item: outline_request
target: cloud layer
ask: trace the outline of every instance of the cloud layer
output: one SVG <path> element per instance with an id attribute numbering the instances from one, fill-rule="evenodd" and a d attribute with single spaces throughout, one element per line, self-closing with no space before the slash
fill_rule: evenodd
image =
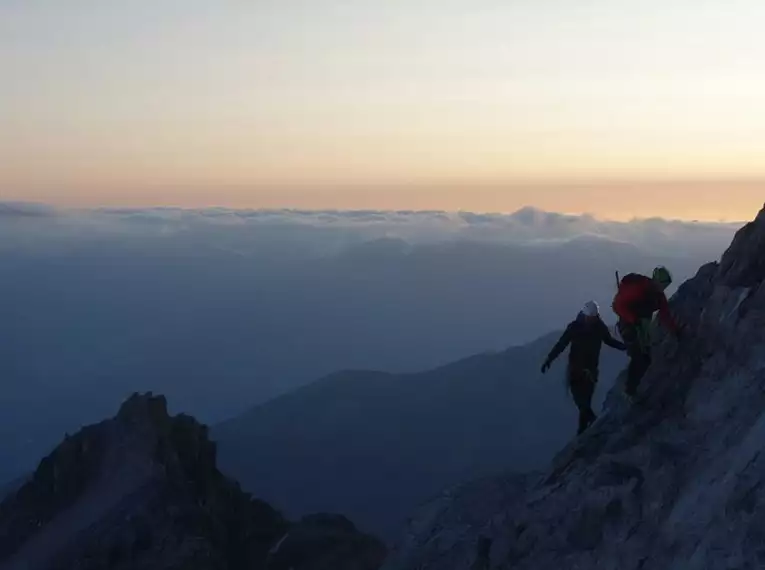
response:
<path id="1" fill-rule="evenodd" d="M 648 252 L 660 250 L 669 255 L 686 255 L 699 252 L 722 251 L 742 223 L 717 223 L 676 221 L 657 218 L 621 222 L 601 220 L 589 215 L 567 215 L 526 208 L 511 214 L 427 211 L 340 211 L 197 209 L 158 208 L 136 209 L 59 210 L 43 205 L 19 203 L 0 203 L 0 235 L 6 245 L 45 243 L 47 239 L 102 239 L 106 237 L 179 237 L 200 238 L 205 245 L 231 248 L 244 254 L 259 246 L 283 244 L 309 252 L 329 254 L 360 243 L 382 239 L 399 239 L 413 246 L 458 241 L 469 241 L 510 245 L 536 245 L 594 239 L 630 244 Z"/>

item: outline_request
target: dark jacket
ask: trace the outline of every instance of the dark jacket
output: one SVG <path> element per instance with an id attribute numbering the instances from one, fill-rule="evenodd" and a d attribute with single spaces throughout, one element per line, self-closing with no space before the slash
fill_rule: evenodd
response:
<path id="1" fill-rule="evenodd" d="M 624 344 L 614 339 L 605 323 L 599 317 L 589 320 L 580 314 L 578 318 L 569 324 L 561 337 L 547 357 L 546 364 L 550 364 L 571 344 L 569 356 L 569 369 L 597 371 L 599 366 L 599 362 L 602 343 L 621 351 L 627 350 Z"/>

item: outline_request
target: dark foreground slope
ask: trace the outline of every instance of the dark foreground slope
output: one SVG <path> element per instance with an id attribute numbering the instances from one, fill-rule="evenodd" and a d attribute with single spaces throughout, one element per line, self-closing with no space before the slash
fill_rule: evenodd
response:
<path id="1" fill-rule="evenodd" d="M 559 335 L 554 334 L 529 345 L 491 354 L 482 354 L 425 373 L 402 375 L 351 371 L 334 375 L 260 407 L 212 430 L 214 439 L 219 442 L 221 467 L 248 488 L 290 514 L 329 510 L 344 513 L 363 528 L 393 538 L 412 509 L 447 486 L 509 468 L 528 469 L 542 466 L 572 437 L 576 427 L 576 412 L 563 384 L 565 357 L 561 358 L 553 371 L 543 378 L 538 369 Z M 622 353 L 605 348 L 603 360 L 603 378 L 613 378 L 625 361 Z M 599 389 L 601 398 L 607 388 L 606 384 Z"/>
<path id="2" fill-rule="evenodd" d="M 730 568 L 756 569 L 765 567 L 765 375 L 765 209 L 755 221 L 741 230 L 719 264 L 704 266 L 693 279 L 684 284 L 673 299 L 674 310 L 688 323 L 688 337 L 678 344 L 660 333 L 655 362 L 642 383 L 639 404 L 629 408 L 616 388 L 606 401 L 607 411 L 585 436 L 565 448 L 542 474 L 524 476 L 508 475 L 451 490 L 418 511 L 385 566 L 386 570 L 437 568 L 441 570 L 485 569 L 542 570 L 569 568 L 639 570 Z"/>
<path id="3" fill-rule="evenodd" d="M 207 429 L 189 416 L 168 416 L 165 398 L 135 395 L 125 402 L 115 418 L 87 427 L 64 441 L 42 461 L 27 483 L 0 503 L 0 569 L 153 569 L 375 570 L 385 557 L 384 547 L 376 539 L 360 534 L 346 518 L 329 515 L 316 515 L 292 524 L 267 504 L 242 492 L 237 484 L 223 477 L 216 467 L 216 447 L 207 437 Z"/>

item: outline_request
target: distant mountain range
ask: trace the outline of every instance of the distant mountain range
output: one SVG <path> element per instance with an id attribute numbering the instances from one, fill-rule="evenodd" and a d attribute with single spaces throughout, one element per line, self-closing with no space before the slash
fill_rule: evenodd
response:
<path id="1" fill-rule="evenodd" d="M 0 242 L 0 295 L 6 299 L 0 321 L 0 371 L 4 392 L 0 405 L 0 568 L 152 568 L 163 567 L 288 570 L 375 570 L 385 554 L 381 543 L 355 526 L 391 539 L 414 508 L 424 503 L 429 514 L 408 528 L 416 558 L 443 554 L 442 545 L 474 555 L 485 530 L 511 551 L 527 525 L 496 520 L 530 482 L 529 477 L 494 473 L 541 469 L 554 452 L 573 439 L 577 414 L 563 384 L 564 356 L 544 378 L 538 370 L 557 333 L 508 350 L 481 353 L 445 366 L 437 365 L 463 354 L 516 343 L 564 325 L 587 298 L 607 304 L 613 291 L 613 271 L 648 270 L 656 263 L 668 263 L 679 281 L 716 253 L 702 248 L 678 257 L 594 235 L 533 241 L 519 245 L 465 241 L 417 245 L 395 238 L 367 241 L 331 254 L 312 255 L 277 238 L 261 251 L 256 240 L 221 240 L 218 232 L 165 231 L 165 213 L 136 216 L 152 231 L 145 235 L 112 227 L 100 239 L 43 241 L 48 223 L 79 235 L 83 230 L 44 208 L 16 213 L 0 206 L 0 237 L 23 226 L 18 242 Z M 732 386 L 755 396 L 758 359 L 740 339 L 761 329 L 756 293 L 762 281 L 762 216 L 736 236 L 734 253 L 686 286 L 679 299 L 694 306 L 689 321 L 699 338 L 678 351 L 664 344 L 654 373 L 649 395 L 655 406 L 644 427 L 663 426 L 675 458 L 675 419 L 693 437 L 694 429 L 683 409 L 690 378 L 704 390 L 719 390 L 720 363 L 733 365 Z M 570 467 L 589 469 L 566 455 L 609 447 L 599 468 L 612 469 L 608 455 L 635 448 L 631 463 L 665 457 L 666 442 L 647 441 L 639 425 L 611 413 L 555 460 L 553 479 Z M 532 547 L 553 521 L 573 516 L 591 478 L 576 476 L 570 501 L 550 500 L 519 555 L 558 551 Z M 213 445 L 206 427 L 187 415 L 170 416 L 164 398 L 133 395 L 114 418 L 79 429 L 105 416 L 117 397 L 148 388 L 172 393 L 174 406 L 217 419 L 255 403 L 250 410 L 212 428 Z M 624 355 L 605 349 L 596 408 L 625 362 Z M 539 228 L 554 222 L 557 232 L 571 220 L 527 209 L 516 220 Z M 745 430 L 721 431 L 716 417 L 708 416 L 723 450 Z M 486 222 L 501 233 L 492 216 L 466 215 L 459 218 L 477 228 Z M 582 518 L 573 517 L 559 540 L 576 537 Z M 534 497 L 517 520 L 537 520 Z M 256 501 L 220 472 L 218 464 L 258 497 Z M 459 489 L 456 504 L 441 489 L 479 479 Z M 656 222 L 656 229 L 671 239 L 671 223 Z M 592 542 L 594 534 L 579 542 L 588 557 Z M 741 426 L 756 417 L 745 408 Z M 652 487 L 661 495 L 676 485 Z M 588 499 L 595 505 L 604 495 L 595 492 Z M 346 366 L 349 370 L 309 381 Z M 431 541 L 441 526 L 449 532 Z"/>
<path id="2" fill-rule="evenodd" d="M 351 518 L 365 529 L 388 537 L 401 527 L 404 519 L 417 505 L 445 487 L 505 469 L 529 469 L 539 467 L 575 435 L 576 410 L 564 386 L 565 355 L 545 377 L 538 370 L 559 334 L 550 335 L 530 344 L 501 352 L 477 355 L 430 371 L 414 374 L 350 371 L 333 375 L 260 406 L 235 419 L 213 427 L 212 436 L 219 444 L 221 469 L 292 516 L 330 508 Z M 596 405 L 625 361 L 624 354 L 605 347 L 602 361 L 602 380 Z"/>
<path id="3" fill-rule="evenodd" d="M 166 394 L 173 406 L 213 424 L 340 369 L 370 369 L 404 373 L 433 368 L 468 355 L 524 343 L 564 325 L 587 299 L 600 300 L 605 314 L 614 289 L 614 271 L 649 271 L 655 263 L 667 263 L 679 279 L 718 253 L 673 259 L 658 251 L 649 255 L 630 245 L 601 239 L 519 246 L 472 242 L 457 242 L 412 246 L 397 240 L 363 243 L 329 256 L 312 255 L 279 240 L 245 255 L 236 252 L 250 242 L 222 242 L 218 234 L 171 232 L 167 235 L 109 233 L 98 239 L 37 244 L 42 238 L 28 227 L 33 246 L 12 248 L 0 243 L 0 331 L 1 425 L 0 482 L 22 475 L 67 432 L 108 415 L 114 402 L 137 390 Z M 29 217 L 40 224 L 44 236 L 46 218 Z"/>

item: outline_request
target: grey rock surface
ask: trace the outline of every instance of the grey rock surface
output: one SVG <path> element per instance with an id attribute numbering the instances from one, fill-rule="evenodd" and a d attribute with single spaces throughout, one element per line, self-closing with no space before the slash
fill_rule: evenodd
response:
<path id="1" fill-rule="evenodd" d="M 687 329 L 680 343 L 656 328 L 653 364 L 641 384 L 637 402 L 630 406 L 621 395 L 621 378 L 606 400 L 603 414 L 592 428 L 561 451 L 543 475 L 529 476 L 517 491 L 495 499 L 496 487 L 504 480 L 524 480 L 512 475 L 469 485 L 426 505 L 411 518 L 409 527 L 383 567 L 387 570 L 457 570 L 488 569 L 539 570 L 588 569 L 650 570 L 753 569 L 765 568 L 765 399 L 765 209 L 756 220 L 741 229 L 720 262 L 706 265 L 677 291 L 670 304 Z"/>

